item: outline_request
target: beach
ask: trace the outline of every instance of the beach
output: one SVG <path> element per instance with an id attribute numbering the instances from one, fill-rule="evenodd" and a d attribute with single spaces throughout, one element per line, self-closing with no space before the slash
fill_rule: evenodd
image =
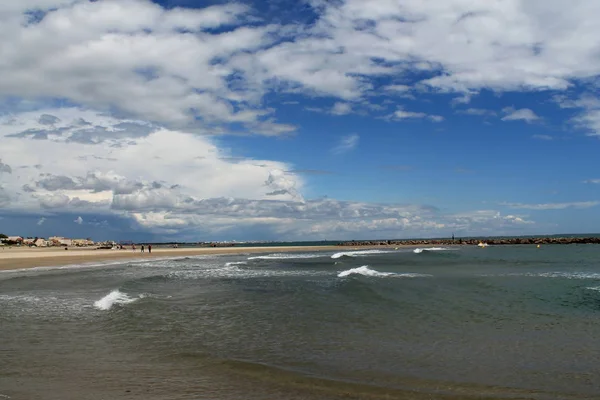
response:
<path id="1" fill-rule="evenodd" d="M 142 253 L 138 246 L 134 252 L 131 248 L 120 250 L 85 248 L 70 248 L 66 250 L 61 247 L 40 248 L 18 247 L 10 247 L 6 246 L 0 250 L 0 270 L 24 269 L 38 267 L 61 266 L 75 264 L 85 264 L 118 261 L 150 260 L 168 257 L 186 257 L 208 255 L 243 254 L 247 253 L 251 254 L 269 252 L 299 252 L 349 250 L 347 246 L 289 246 L 267 247 L 201 247 L 191 248 L 153 247 L 151 254 L 146 250 Z"/>

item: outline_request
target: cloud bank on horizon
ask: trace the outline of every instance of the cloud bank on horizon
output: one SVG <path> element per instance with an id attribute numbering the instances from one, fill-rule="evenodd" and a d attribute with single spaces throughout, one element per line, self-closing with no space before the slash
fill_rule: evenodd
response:
<path id="1" fill-rule="evenodd" d="M 417 1 L 409 0 L 275 2 L 267 6 L 258 2 L 164 3 L 145 0 L 30 0 L 0 4 L 0 184 L 0 230 L 28 235 L 54 234 L 161 240 L 295 240 L 423 237 L 428 236 L 514 234 L 588 231 L 600 221 L 597 211 L 600 174 L 595 156 L 600 134 L 600 27 L 593 16 L 600 15 L 600 3 L 594 0 Z"/>

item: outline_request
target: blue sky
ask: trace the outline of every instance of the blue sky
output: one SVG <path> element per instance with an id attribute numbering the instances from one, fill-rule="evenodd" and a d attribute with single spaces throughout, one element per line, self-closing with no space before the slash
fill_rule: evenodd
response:
<path id="1" fill-rule="evenodd" d="M 599 74 L 600 31 L 592 16 L 600 13 L 600 4 L 594 0 L 560 1 L 509 0 L 501 2 L 455 0 L 424 2 L 413 0 L 274 1 L 266 2 L 107 0 L 30 0 L 0 7 L 1 34 L 0 77 L 0 232 L 30 236 L 58 235 L 137 240 L 297 240 L 502 235 L 596 232 L 600 221 L 600 177 L 597 158 L 600 128 Z"/>

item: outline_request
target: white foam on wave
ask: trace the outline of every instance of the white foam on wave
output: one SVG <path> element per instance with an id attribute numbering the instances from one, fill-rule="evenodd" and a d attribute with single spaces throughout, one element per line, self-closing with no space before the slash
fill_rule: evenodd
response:
<path id="1" fill-rule="evenodd" d="M 600 287 L 587 287 L 586 289 L 600 292 Z"/>
<path id="2" fill-rule="evenodd" d="M 347 277 L 353 275 L 360 275 L 372 277 L 389 277 L 410 278 L 427 277 L 431 277 L 432 275 L 425 274 L 411 273 L 403 273 L 381 272 L 372 269 L 367 265 L 356 268 L 354 268 L 338 273 L 338 277 Z"/>
<path id="3" fill-rule="evenodd" d="M 245 261 L 238 261 L 236 262 L 229 262 L 225 263 L 225 267 L 230 267 L 240 265 L 245 265 L 248 263 Z"/>
<path id="4" fill-rule="evenodd" d="M 94 307 L 100 310 L 109 310 L 115 305 L 121 305 L 131 303 L 136 301 L 140 298 L 145 297 L 142 295 L 136 298 L 133 298 L 126 294 L 121 292 L 117 289 L 112 291 L 110 293 L 94 303 Z"/>
<path id="5" fill-rule="evenodd" d="M 413 250 L 413 253 L 419 254 L 423 252 L 424 251 L 449 251 L 453 250 L 453 249 L 441 247 L 430 247 L 428 248 L 417 248 Z"/>
<path id="6" fill-rule="evenodd" d="M 296 259 L 307 259 L 318 258 L 323 257 L 323 255 L 317 254 L 289 254 L 277 253 L 275 254 L 249 257 L 247 260 L 273 260 Z"/>
<path id="7" fill-rule="evenodd" d="M 373 250 L 360 250 L 356 251 L 349 251 L 336 253 L 331 256 L 332 259 L 336 259 L 340 258 L 344 256 L 354 257 L 361 256 L 366 256 L 376 254 L 381 254 L 392 253 L 395 251 Z"/>

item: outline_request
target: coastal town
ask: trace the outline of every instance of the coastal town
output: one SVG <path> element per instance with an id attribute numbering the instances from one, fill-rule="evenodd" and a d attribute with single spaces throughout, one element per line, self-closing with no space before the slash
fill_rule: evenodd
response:
<path id="1" fill-rule="evenodd" d="M 96 242 L 88 238 L 84 239 L 75 239 L 58 236 L 52 236 L 47 238 L 37 237 L 33 237 L 11 236 L 3 234 L 0 234 L 0 247 L 9 246 L 47 247 L 85 247 L 89 248 L 94 247 L 109 247 L 111 248 L 117 245 L 114 241 Z"/>

